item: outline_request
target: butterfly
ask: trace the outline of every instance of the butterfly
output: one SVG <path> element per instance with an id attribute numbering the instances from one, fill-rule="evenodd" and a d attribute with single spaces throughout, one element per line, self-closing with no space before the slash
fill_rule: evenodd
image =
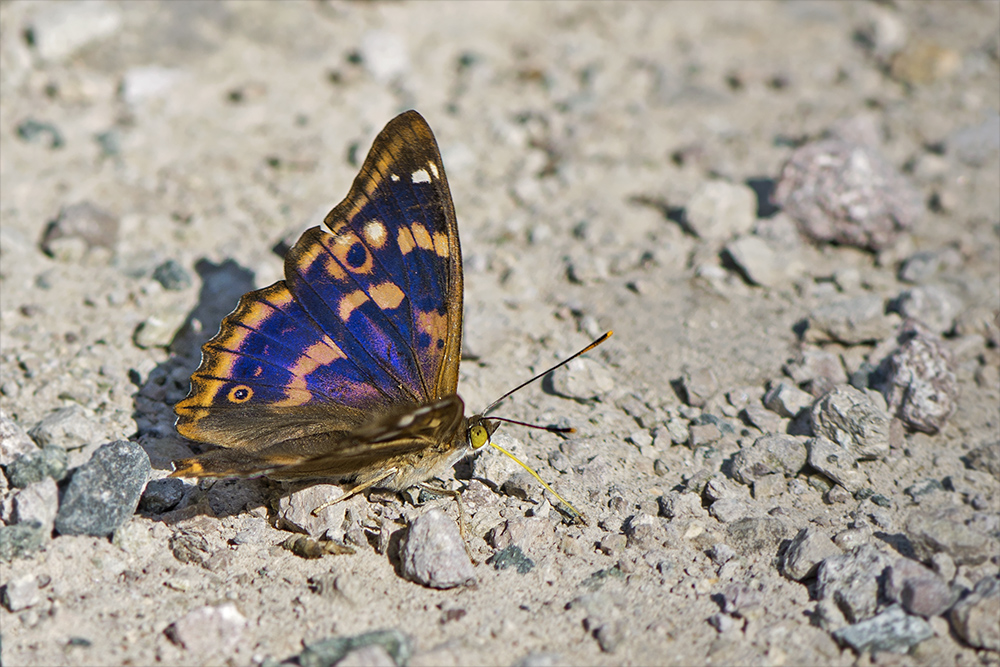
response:
<path id="1" fill-rule="evenodd" d="M 330 478 L 351 481 L 356 491 L 376 486 L 399 492 L 440 475 L 469 451 L 486 445 L 502 420 L 484 417 L 487 411 L 467 418 L 457 390 L 462 336 L 463 298 L 462 256 L 454 207 L 437 142 L 425 119 L 412 109 L 391 120 L 377 137 L 346 198 L 325 217 L 324 224 L 307 230 L 284 257 L 284 280 L 242 296 L 235 310 L 222 321 L 219 332 L 202 347 L 202 361 L 191 377 L 190 395 L 175 405 L 177 432 L 190 440 L 217 445 L 218 449 L 174 462 L 173 477 L 268 477 L 279 480 Z"/>

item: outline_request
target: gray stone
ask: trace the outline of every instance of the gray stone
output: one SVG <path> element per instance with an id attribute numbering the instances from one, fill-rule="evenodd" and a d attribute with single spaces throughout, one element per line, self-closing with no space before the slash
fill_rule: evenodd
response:
<path id="1" fill-rule="evenodd" d="M 58 481 L 65 477 L 68 463 L 68 456 L 65 450 L 56 446 L 51 446 L 31 452 L 16 459 L 6 467 L 6 475 L 12 487 L 19 488 L 24 488 L 48 478 Z"/>
<path id="2" fill-rule="evenodd" d="M 1000 123 L 1000 114 L 992 110 L 986 112 L 981 123 L 957 129 L 946 141 L 949 153 L 953 153 L 962 162 L 973 167 L 980 167 L 986 164 L 1000 152 L 1000 137 L 996 130 Z"/>
<path id="3" fill-rule="evenodd" d="M 895 314 L 887 315 L 883 299 L 874 293 L 860 296 L 828 303 L 815 308 L 808 316 L 808 326 L 805 333 L 805 340 L 809 342 L 823 342 L 834 341 L 850 345 L 873 342 L 890 337 L 899 319 Z"/>
<path id="4" fill-rule="evenodd" d="M 785 428 L 785 422 L 778 415 L 759 404 L 754 403 L 746 406 L 742 411 L 741 416 L 748 425 L 756 427 L 763 433 L 771 433 L 784 432 Z"/>
<path id="5" fill-rule="evenodd" d="M 26 487 L 19 491 L 14 499 L 12 518 L 12 523 L 25 523 L 38 522 L 48 532 L 52 531 L 59 504 L 58 488 L 54 479 L 46 478 Z"/>
<path id="6" fill-rule="evenodd" d="M 48 255 L 63 261 L 79 259 L 83 253 L 98 249 L 111 253 L 115 251 L 118 241 L 120 223 L 116 216 L 89 201 L 84 201 L 64 207 L 60 212 L 58 217 L 47 226 L 41 242 L 41 248 Z M 64 242 L 69 242 L 64 248 Z"/>
<path id="7" fill-rule="evenodd" d="M 127 104 L 131 106 L 139 105 L 151 100 L 161 99 L 167 96 L 171 90 L 183 77 L 183 72 L 177 69 L 155 65 L 145 65 L 128 68 L 122 76 L 119 88 L 121 98 Z"/>
<path id="8" fill-rule="evenodd" d="M 527 557 L 520 548 L 515 544 L 511 544 L 494 554 L 487 561 L 493 565 L 496 570 L 504 570 L 512 567 L 520 574 L 525 574 L 532 570 L 535 565 L 534 561 Z"/>
<path id="9" fill-rule="evenodd" d="M 180 619 L 168 626 L 165 632 L 172 642 L 182 647 L 201 661 L 209 657 L 228 657 L 240 643 L 247 626 L 247 620 L 233 603 L 225 603 L 218 606 L 205 606 L 195 609 Z"/>
<path id="10" fill-rule="evenodd" d="M 764 594 L 760 587 L 741 582 L 734 582 L 725 586 L 720 594 L 721 600 L 721 608 L 724 613 L 745 618 L 753 618 L 758 616 L 763 609 L 765 598 Z"/>
<path id="11" fill-rule="evenodd" d="M 856 459 L 873 459 L 882 457 L 890 452 L 890 416 L 875 403 L 869 395 L 848 385 L 838 387 L 818 400 L 812 408 L 811 417 L 812 430 L 815 435 L 824 437 L 836 443 Z"/>
<path id="12" fill-rule="evenodd" d="M 839 355 L 826 350 L 813 348 L 807 348 L 800 351 L 797 357 L 784 365 L 783 369 L 798 386 L 808 386 L 813 395 L 818 395 L 827 391 L 835 385 L 848 383 L 848 377 L 843 364 Z"/>
<path id="13" fill-rule="evenodd" d="M 38 577 L 31 572 L 9 580 L 3 588 L 2 595 L 2 605 L 12 612 L 17 612 L 35 606 L 42 600 L 38 583 Z"/>
<path id="14" fill-rule="evenodd" d="M 138 510 L 154 514 L 162 514 L 175 508 L 182 499 L 188 487 L 181 479 L 165 477 L 148 481 L 138 506 Z"/>
<path id="15" fill-rule="evenodd" d="M 719 388 L 718 381 L 713 371 L 707 367 L 699 368 L 683 368 L 681 382 L 686 402 L 692 407 L 702 407 L 717 393 Z"/>
<path id="16" fill-rule="evenodd" d="M 960 252 L 954 248 L 944 248 L 939 250 L 920 251 L 906 258 L 902 263 L 898 274 L 901 281 L 917 284 L 923 283 L 938 274 L 944 269 L 955 269 L 961 267 L 963 260 Z"/>
<path id="17" fill-rule="evenodd" d="M 922 216 L 924 205 L 920 193 L 892 166 L 870 148 L 834 138 L 807 144 L 796 150 L 783 167 L 773 197 L 774 202 L 799 223 L 801 231 L 819 242 L 832 242 L 875 250 L 880 250 L 892 246 L 900 234 L 914 224 Z"/>
<path id="18" fill-rule="evenodd" d="M 893 605 L 878 615 L 832 632 L 837 641 L 858 651 L 906 653 L 914 646 L 935 635 L 930 623 L 919 617 L 907 615 L 899 605 Z"/>
<path id="19" fill-rule="evenodd" d="M 725 252 L 750 283 L 767 287 L 787 286 L 804 272 L 805 266 L 795 253 L 790 253 L 782 250 L 766 239 L 755 235 L 747 235 L 735 239 L 726 245 Z"/>
<path id="20" fill-rule="evenodd" d="M 995 576 L 989 576 L 980 580 L 970 594 L 955 605 L 950 614 L 951 623 L 956 633 L 972 646 L 1000 652 L 1000 625 L 997 621 L 1000 616 L 1000 580 Z"/>
<path id="21" fill-rule="evenodd" d="M 774 550 L 783 538 L 787 537 L 788 529 L 781 520 L 772 517 L 747 517 L 727 524 L 727 542 L 740 553 L 744 555 Z"/>
<path id="22" fill-rule="evenodd" d="M 753 497 L 758 500 L 781 495 L 787 488 L 787 482 L 784 474 L 778 473 L 761 475 L 753 480 Z"/>
<path id="23" fill-rule="evenodd" d="M 344 491 L 339 486 L 330 484 L 315 484 L 305 488 L 292 492 L 279 499 L 277 513 L 279 528 L 318 537 L 324 536 L 328 539 L 339 540 L 343 538 L 343 525 L 347 506 L 342 502 L 327 506 L 314 515 L 313 511 L 325 504 L 344 495 Z"/>
<path id="24" fill-rule="evenodd" d="M 598 361 L 588 358 L 579 358 L 572 361 L 563 368 L 552 374 L 552 383 L 553 391 L 562 396 L 582 402 L 587 402 L 600 399 L 615 387 L 615 380 L 609 371 Z"/>
<path id="25" fill-rule="evenodd" d="M 980 304 L 964 310 L 955 320 L 954 332 L 956 336 L 963 337 L 973 335 L 982 337 L 988 345 L 994 348 L 1000 347 L 1000 310 L 984 304 Z"/>
<path id="26" fill-rule="evenodd" d="M 843 614 L 849 623 L 856 623 L 874 615 L 878 607 L 879 580 L 885 570 L 891 563 L 890 558 L 869 544 L 863 544 L 850 552 L 826 558 L 821 563 L 817 572 L 817 599 L 832 599 Z"/>
<path id="27" fill-rule="evenodd" d="M 815 400 L 813 396 L 793 385 L 785 382 L 780 382 L 768 389 L 763 398 L 763 402 L 766 408 L 786 418 L 793 418 L 802 410 L 810 407 Z"/>
<path id="28" fill-rule="evenodd" d="M 906 557 L 901 557 L 894 560 L 886 571 L 884 591 L 887 598 L 894 602 L 901 602 L 902 591 L 906 581 L 910 579 L 930 578 L 935 576 L 934 572 L 919 562 Z"/>
<path id="29" fill-rule="evenodd" d="M 41 6 L 41 11 L 35 14 L 30 23 L 31 40 L 35 50 L 42 59 L 51 62 L 55 62 L 64 60 L 89 44 L 106 38 L 118 31 L 123 22 L 121 12 L 115 5 L 99 0 L 80 4 L 67 4 L 57 3 Z"/>
<path id="30" fill-rule="evenodd" d="M 381 646 L 373 644 L 355 649 L 350 651 L 341 659 L 336 662 L 337 667 L 397 667 L 397 663 L 393 659 L 391 655 Z"/>
<path id="31" fill-rule="evenodd" d="M 726 543 L 721 542 L 713 545 L 709 550 L 708 554 L 712 561 L 718 565 L 722 565 L 733 559 L 736 555 L 735 550 Z"/>
<path id="32" fill-rule="evenodd" d="M 724 498 L 714 501 L 708 510 L 710 514 L 722 523 L 729 523 L 746 516 L 749 513 L 748 504 L 744 501 L 734 498 Z"/>
<path id="33" fill-rule="evenodd" d="M 166 290 L 173 291 L 179 291 L 187 288 L 191 286 L 193 281 L 190 274 L 186 269 L 173 259 L 169 259 L 155 268 L 152 275 L 153 279 L 160 283 Z"/>
<path id="34" fill-rule="evenodd" d="M 629 517 L 624 524 L 623 531 L 627 539 L 627 547 L 636 546 L 647 550 L 660 546 L 666 536 L 660 520 L 650 514 L 640 513 Z"/>
<path id="35" fill-rule="evenodd" d="M 849 491 L 854 492 L 861 488 L 867 481 L 866 475 L 856 468 L 857 459 L 854 452 L 824 437 L 809 438 L 806 444 L 809 465 Z"/>
<path id="36" fill-rule="evenodd" d="M 781 434 L 769 434 L 760 437 L 751 445 L 740 450 L 732 458 L 732 473 L 735 479 L 747 485 L 753 484 L 755 480 L 769 474 L 780 473 L 791 476 L 796 474 L 806 465 L 807 453 L 804 437 Z"/>
<path id="37" fill-rule="evenodd" d="M 938 432 L 956 409 L 959 390 L 953 358 L 940 339 L 913 322 L 909 322 L 899 334 L 900 346 L 880 364 L 878 375 L 881 379 L 876 388 L 885 396 L 890 412 L 899 418 L 908 428 L 934 434 Z"/>
<path id="38" fill-rule="evenodd" d="M 380 630 L 347 637 L 335 637 L 306 645 L 305 649 L 298 657 L 299 667 L 329 667 L 334 664 L 340 665 L 342 660 L 351 653 L 369 646 L 378 646 L 392 659 L 394 665 L 407 665 L 413 650 L 412 641 L 404 634 L 398 630 Z"/>
<path id="39" fill-rule="evenodd" d="M 18 424 L 0 411 L 0 466 L 7 466 L 20 456 L 34 452 L 38 450 L 38 446 Z"/>
<path id="40" fill-rule="evenodd" d="M 752 189 L 742 184 L 733 184 L 722 181 L 707 181 L 700 186 L 687 203 L 686 208 L 686 219 L 690 229 L 702 239 L 711 240 L 723 240 L 751 231 L 756 217 L 756 195 Z"/>
<path id="41" fill-rule="evenodd" d="M 911 288 L 904 291 L 892 302 L 891 309 L 905 318 L 916 320 L 927 327 L 931 332 L 941 335 L 951 331 L 956 317 L 963 309 L 962 301 L 948 289 L 938 285 L 924 285 Z"/>
<path id="42" fill-rule="evenodd" d="M 400 549 L 401 568 L 405 577 L 428 587 L 443 589 L 472 585 L 475 581 L 475 574 L 457 525 L 442 510 L 432 509 L 413 521 Z"/>
<path id="43" fill-rule="evenodd" d="M 966 455 L 967 465 L 972 469 L 982 471 L 988 473 L 998 480 L 1000 480 L 1000 440 L 981 446 L 970 452 Z"/>
<path id="44" fill-rule="evenodd" d="M 950 609 L 958 598 L 958 592 L 935 575 L 919 578 L 909 578 L 904 582 L 900 597 L 900 602 L 908 613 L 929 618 L 941 615 Z"/>
<path id="45" fill-rule="evenodd" d="M 791 542 L 784 554 L 782 562 L 782 571 L 784 575 L 792 579 L 800 581 L 815 574 L 820 564 L 824 559 L 841 554 L 841 549 L 825 534 L 813 527 L 802 528 Z"/>
<path id="46" fill-rule="evenodd" d="M 38 521 L 5 526 L 0 526 L 0 562 L 9 562 L 15 559 L 29 556 L 38 550 L 51 535 L 51 531 L 46 530 Z"/>
<path id="47" fill-rule="evenodd" d="M 703 516 L 704 514 L 700 494 L 694 493 L 672 491 L 658 498 L 659 512 L 660 515 L 669 519 Z"/>
<path id="48" fill-rule="evenodd" d="M 171 304 L 158 310 L 156 314 L 151 316 L 138 324 L 133 334 L 133 342 L 141 349 L 162 348 L 166 349 L 170 348 L 179 332 L 186 322 L 188 314 L 179 304 Z"/>
<path id="49" fill-rule="evenodd" d="M 948 554 L 958 565 L 976 565 L 986 560 L 990 554 L 989 542 L 985 536 L 972 530 L 958 519 L 956 510 L 945 509 L 931 512 L 919 510 L 912 511 L 906 519 L 905 532 L 920 560 L 928 562 L 935 553 L 942 552 Z"/>
<path id="50" fill-rule="evenodd" d="M 101 446 L 94 454 L 91 460 L 76 470 L 63 497 L 55 523 L 56 531 L 64 535 L 82 535 L 104 536 L 110 534 L 134 514 L 151 469 L 148 455 L 138 444 L 127 441 L 118 441 Z"/>
<path id="51" fill-rule="evenodd" d="M 68 450 L 82 448 L 94 441 L 100 439 L 102 432 L 94 421 L 91 413 L 77 404 L 73 404 L 50 413 L 28 432 L 40 447 L 55 446 Z"/>

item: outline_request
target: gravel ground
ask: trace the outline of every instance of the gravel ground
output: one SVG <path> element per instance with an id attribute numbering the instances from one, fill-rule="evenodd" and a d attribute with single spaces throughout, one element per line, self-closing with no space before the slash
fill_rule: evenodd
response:
<path id="1" fill-rule="evenodd" d="M 411 665 L 748 664 L 1000 664 L 1000 35 L 998 2 L 567 3 L 394 3 L 8 2 L 0 5 L 0 364 L 0 648 L 4 665 L 189 664 Z M 397 113 L 418 108 L 436 131 L 454 197 L 465 256 L 466 324 L 460 392 L 473 410 L 612 328 L 611 341 L 506 402 L 502 416 L 578 429 L 567 437 L 505 425 L 499 437 L 589 518 L 586 526 L 568 525 L 536 483 L 492 449 L 458 464 L 445 485 L 462 492 L 472 564 L 456 531 L 457 505 L 451 498 L 372 492 L 310 517 L 308 510 L 342 491 L 328 483 L 303 489 L 266 480 L 166 481 L 172 460 L 201 450 L 174 432 L 172 405 L 186 395 L 200 347 L 244 292 L 281 279 L 281 252 L 343 197 L 375 134 Z"/>

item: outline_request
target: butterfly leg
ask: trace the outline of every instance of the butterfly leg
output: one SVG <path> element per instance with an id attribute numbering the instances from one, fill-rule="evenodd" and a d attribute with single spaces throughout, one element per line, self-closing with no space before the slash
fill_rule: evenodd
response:
<path id="1" fill-rule="evenodd" d="M 459 521 L 458 521 L 460 533 L 467 555 L 474 566 L 479 564 L 471 551 L 468 541 L 468 534 L 466 528 L 467 522 L 463 504 L 461 500 L 461 495 L 459 491 L 436 486 L 425 483 L 421 483 L 416 486 L 433 494 L 448 496 L 454 499 L 457 503 L 459 514 Z"/>
<path id="2" fill-rule="evenodd" d="M 372 479 L 367 480 L 357 485 L 344 495 L 327 502 L 312 510 L 311 514 L 316 517 L 319 512 L 326 508 L 349 499 L 376 485 L 397 472 L 397 469 L 393 467 L 388 469 Z"/>

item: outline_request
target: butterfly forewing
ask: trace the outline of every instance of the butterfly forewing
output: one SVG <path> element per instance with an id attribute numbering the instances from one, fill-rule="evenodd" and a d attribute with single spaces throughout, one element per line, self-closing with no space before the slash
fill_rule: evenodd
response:
<path id="1" fill-rule="evenodd" d="M 380 459 L 426 447 L 436 439 L 451 446 L 461 424 L 461 402 L 455 394 L 462 332 L 462 266 L 455 215 L 439 151 L 429 127 L 416 112 L 406 112 L 389 123 L 378 136 L 346 199 L 324 219 L 329 231 L 318 227 L 307 231 L 285 257 L 285 280 L 244 296 L 236 310 L 224 319 L 219 333 L 202 348 L 202 363 L 192 376 L 192 393 L 176 405 L 178 432 L 189 438 L 241 451 L 213 452 L 181 462 L 177 474 L 208 475 L 250 474 L 256 461 L 259 474 L 310 472 L 315 476 L 349 473 Z M 445 397 L 452 397 L 447 418 L 422 409 Z M 397 422 L 409 416 L 425 430 L 401 429 Z"/>

